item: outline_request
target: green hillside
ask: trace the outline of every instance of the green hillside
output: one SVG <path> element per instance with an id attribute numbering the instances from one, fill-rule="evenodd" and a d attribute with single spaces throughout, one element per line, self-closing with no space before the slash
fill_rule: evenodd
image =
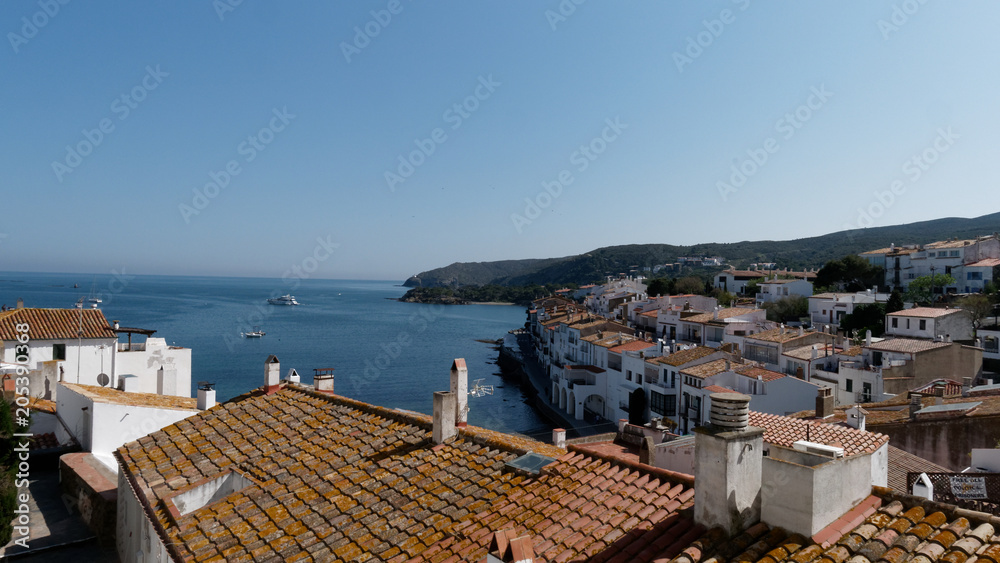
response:
<path id="1" fill-rule="evenodd" d="M 776 262 L 779 268 L 818 268 L 830 260 L 895 244 L 921 244 L 953 238 L 971 238 L 1000 231 L 1000 212 L 976 218 L 947 218 L 908 224 L 838 232 L 821 236 L 783 241 L 745 241 L 733 243 L 709 243 L 686 246 L 663 244 L 638 244 L 600 248 L 584 254 L 559 258 L 467 263 L 458 263 L 420 273 L 404 282 L 407 287 L 450 287 L 487 284 L 510 285 L 589 283 L 602 281 L 605 276 L 629 272 L 633 269 L 673 262 L 680 256 L 723 256 L 730 264 L 740 267 L 757 262 Z"/>

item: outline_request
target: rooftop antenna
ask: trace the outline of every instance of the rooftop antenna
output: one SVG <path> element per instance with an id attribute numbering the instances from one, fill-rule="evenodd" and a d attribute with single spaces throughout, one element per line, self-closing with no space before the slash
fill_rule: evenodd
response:
<path id="1" fill-rule="evenodd" d="M 493 395 L 494 391 L 494 385 L 483 385 L 484 378 L 475 379 L 468 394 L 476 398 L 480 398 L 486 395 Z M 463 410 L 464 414 L 468 414 L 470 405 L 466 404 Z"/>

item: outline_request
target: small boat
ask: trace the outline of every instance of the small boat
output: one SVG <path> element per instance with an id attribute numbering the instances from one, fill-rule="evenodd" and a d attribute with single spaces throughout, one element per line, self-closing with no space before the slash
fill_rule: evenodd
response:
<path id="1" fill-rule="evenodd" d="M 264 337 L 266 333 L 261 330 L 259 326 L 255 326 L 253 331 L 241 333 L 244 338 L 259 338 Z"/>
<path id="2" fill-rule="evenodd" d="M 287 294 L 280 297 L 274 298 L 270 298 L 267 300 L 269 304 L 276 305 L 299 305 L 294 296 Z"/>

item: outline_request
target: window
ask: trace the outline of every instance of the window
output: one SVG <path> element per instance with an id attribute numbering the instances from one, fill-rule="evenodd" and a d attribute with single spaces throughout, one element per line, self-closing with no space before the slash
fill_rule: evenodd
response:
<path id="1" fill-rule="evenodd" d="M 926 330 L 926 320 L 922 319 L 919 322 L 919 330 L 924 331 L 922 330 Z"/>
<path id="2" fill-rule="evenodd" d="M 851 379 L 846 379 L 845 382 L 845 389 L 848 393 L 853 391 L 853 380 Z"/>
<path id="3" fill-rule="evenodd" d="M 898 328 L 898 319 L 896 318 L 892 318 L 891 323 L 892 328 Z"/>
<path id="4" fill-rule="evenodd" d="M 906 329 L 910 329 L 910 318 L 906 319 Z"/>
<path id="5" fill-rule="evenodd" d="M 626 373 L 626 380 L 628 381 L 632 381 L 632 372 L 631 370 L 627 370 Z"/>
<path id="6" fill-rule="evenodd" d="M 650 410 L 655 413 L 665 416 L 676 416 L 676 395 L 666 395 L 653 391 L 651 393 L 650 406 Z"/>
<path id="7" fill-rule="evenodd" d="M 936 253 L 934 252 L 930 252 L 926 255 L 929 257 L 935 257 L 936 255 Z"/>
<path id="8" fill-rule="evenodd" d="M 956 250 L 952 250 L 954 251 L 950 251 L 949 256 L 952 257 L 959 257 L 960 253 L 960 251 Z"/>
<path id="9" fill-rule="evenodd" d="M 52 356 L 53 360 L 66 360 L 66 344 L 54 344 L 53 347 Z"/>
<path id="10" fill-rule="evenodd" d="M 978 281 L 983 279 L 982 276 L 982 272 L 967 272 L 967 280 L 976 280 Z"/>

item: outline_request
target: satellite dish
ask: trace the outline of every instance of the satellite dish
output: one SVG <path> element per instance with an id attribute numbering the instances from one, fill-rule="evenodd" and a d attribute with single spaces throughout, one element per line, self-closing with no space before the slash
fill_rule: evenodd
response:
<path id="1" fill-rule="evenodd" d="M 97 377 L 97 381 L 101 387 L 107 387 L 110 382 L 110 377 L 105 373 L 100 373 Z"/>

